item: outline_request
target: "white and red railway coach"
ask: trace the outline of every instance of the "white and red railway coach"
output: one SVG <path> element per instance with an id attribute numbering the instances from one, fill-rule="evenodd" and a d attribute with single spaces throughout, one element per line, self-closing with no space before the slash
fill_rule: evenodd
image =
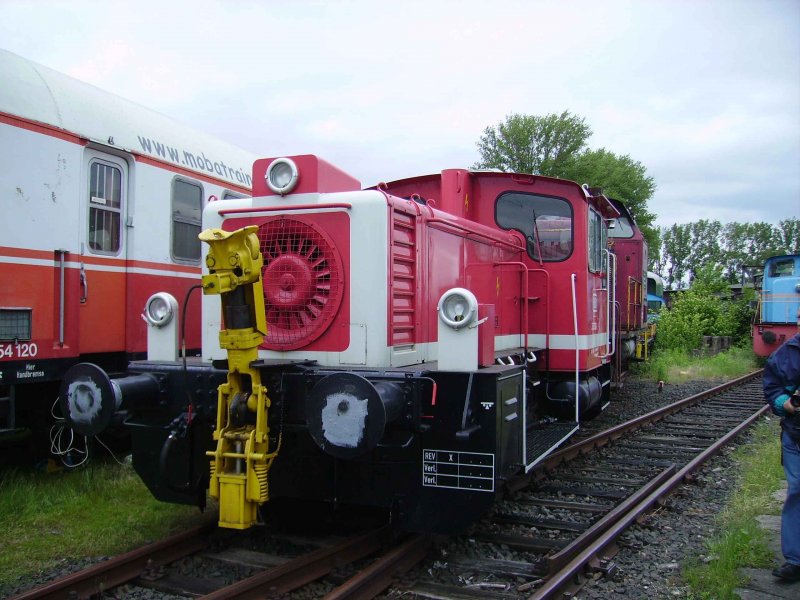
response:
<path id="1" fill-rule="evenodd" d="M 189 365 L 185 374 L 165 362 L 147 361 L 130 364 L 127 377 L 118 379 L 133 435 L 134 466 L 158 499 L 203 504 L 209 479 L 207 452 L 215 455 L 210 475 L 212 495 L 220 495 L 220 524 L 240 528 L 252 525 L 255 512 L 245 506 L 271 498 L 304 499 L 389 507 L 397 524 L 411 529 L 449 531 L 463 527 L 494 501 L 510 474 L 527 471 L 578 428 L 579 418 L 588 418 L 608 400 L 613 348 L 613 261 L 607 249 L 608 222 L 620 215 L 605 196 L 568 181 L 545 177 L 455 169 L 363 189 L 356 179 L 313 155 L 256 160 L 253 172 L 253 197 L 205 206 L 202 225 L 218 240 L 249 227 L 251 242 L 222 261 L 210 252 L 203 271 L 220 284 L 245 273 L 239 262 L 256 241 L 263 259 L 263 299 L 246 301 L 247 293 L 203 296 L 202 363 Z M 247 365 L 230 354 L 251 337 L 248 317 L 263 309 L 266 333 Z M 104 376 L 96 376 L 98 390 L 109 389 Z M 160 385 L 138 385 L 148 377 L 158 378 Z M 261 381 L 269 398 L 261 409 Z M 267 450 L 253 450 L 253 438 Z"/>
<path id="2" fill-rule="evenodd" d="M 43 407 L 49 409 L 57 394 L 57 382 L 69 366 L 88 358 L 111 371 L 123 369 L 130 358 L 144 355 L 147 349 L 146 326 L 140 314 L 154 290 L 170 292 L 181 300 L 200 275 L 201 248 L 198 239 L 202 210 L 209 201 L 250 195 L 253 154 L 194 130 L 153 111 L 8 52 L 0 50 L 0 194 L 4 215 L 0 225 L 0 274 L 4 283 L 0 291 L 0 431 L 19 433 Z M 199 300 L 189 303 L 186 336 L 187 347 L 200 349 Z"/>

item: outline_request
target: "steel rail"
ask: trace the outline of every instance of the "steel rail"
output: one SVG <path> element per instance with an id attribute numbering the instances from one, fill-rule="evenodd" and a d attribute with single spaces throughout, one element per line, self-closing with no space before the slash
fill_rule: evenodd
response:
<path id="1" fill-rule="evenodd" d="M 14 596 L 11 600 L 73 599 L 88 598 L 102 593 L 137 577 L 147 568 L 166 564 L 199 551 L 208 545 L 208 538 L 216 529 L 216 523 L 207 524 L 142 547 L 100 563 Z"/>
<path id="2" fill-rule="evenodd" d="M 584 548 L 600 537 L 611 527 L 638 505 L 655 490 L 660 488 L 675 472 L 677 466 L 673 465 L 664 470 L 600 519 L 580 535 L 556 553 L 546 558 L 548 574 L 552 576 L 566 565 Z"/>
<path id="3" fill-rule="evenodd" d="M 551 598 L 568 586 L 585 570 L 587 564 L 598 556 L 601 551 L 623 533 L 638 518 L 671 493 L 708 460 L 768 411 L 769 407 L 765 405 L 751 415 L 694 458 L 615 523 L 609 529 L 577 555 L 560 571 L 548 579 L 542 587 L 529 597 L 530 600 L 540 600 Z M 751 377 L 745 377 L 735 381 L 742 383 Z"/>
<path id="4" fill-rule="evenodd" d="M 568 462 L 582 455 L 604 446 L 628 433 L 639 429 L 646 425 L 657 422 L 672 414 L 704 400 L 709 397 L 736 387 L 759 376 L 763 373 L 763 368 L 710 389 L 677 401 L 584 439 L 555 452 L 542 461 L 527 475 L 509 481 L 505 486 L 509 491 L 514 492 L 525 488 L 534 480 L 542 477 L 563 463 Z"/>
<path id="5" fill-rule="evenodd" d="M 376 561 L 371 565 L 323 597 L 323 600 L 369 600 L 390 586 L 396 575 L 406 571 L 424 559 L 431 544 L 432 540 L 430 536 L 422 535 L 415 535 Z"/>
<path id="6" fill-rule="evenodd" d="M 202 597 L 205 600 L 244 599 L 257 599 L 289 592 L 322 577 L 330 572 L 336 567 L 364 557 L 376 551 L 391 539 L 391 530 L 389 526 L 386 526 L 349 538 L 336 545 L 319 549 L 247 578 Z"/>

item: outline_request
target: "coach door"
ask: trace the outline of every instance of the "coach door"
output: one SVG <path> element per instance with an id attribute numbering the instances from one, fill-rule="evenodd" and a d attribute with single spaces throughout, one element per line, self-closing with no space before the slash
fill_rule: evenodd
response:
<path id="1" fill-rule="evenodd" d="M 79 342 L 81 354 L 122 351 L 125 347 L 126 271 L 126 241 L 125 224 L 128 199 L 128 167 L 126 162 L 118 157 L 87 149 L 85 153 L 83 195 L 83 226 L 78 286 L 79 290 Z"/>

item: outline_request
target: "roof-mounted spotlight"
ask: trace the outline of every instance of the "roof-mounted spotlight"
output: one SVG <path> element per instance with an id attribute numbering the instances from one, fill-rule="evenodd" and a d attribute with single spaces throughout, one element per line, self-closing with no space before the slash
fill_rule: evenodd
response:
<path id="1" fill-rule="evenodd" d="M 289 193 L 296 187 L 299 177 L 299 171 L 294 161 L 288 158 L 276 158 L 268 167 L 265 174 L 266 183 L 271 190 L 276 193 L 281 195 L 285 195 Z"/>

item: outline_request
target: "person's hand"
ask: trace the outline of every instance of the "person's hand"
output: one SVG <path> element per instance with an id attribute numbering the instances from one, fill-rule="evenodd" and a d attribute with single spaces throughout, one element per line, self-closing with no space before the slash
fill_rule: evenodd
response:
<path id="1" fill-rule="evenodd" d="M 798 408 L 791 402 L 794 397 L 796 402 L 796 396 L 790 398 L 784 402 L 783 407 L 788 415 L 792 415 L 798 412 Z"/>

